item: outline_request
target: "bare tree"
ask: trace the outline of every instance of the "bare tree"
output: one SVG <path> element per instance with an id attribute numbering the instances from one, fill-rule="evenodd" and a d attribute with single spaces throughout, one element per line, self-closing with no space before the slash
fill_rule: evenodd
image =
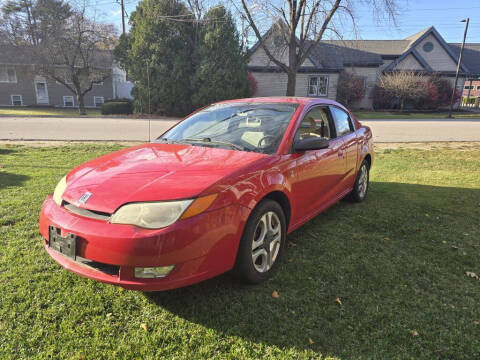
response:
<path id="1" fill-rule="evenodd" d="M 270 60 L 288 75 L 286 95 L 292 97 L 295 93 L 296 75 L 298 70 L 316 46 L 324 37 L 328 33 L 341 36 L 342 22 L 348 21 L 355 26 L 356 18 L 354 6 L 355 2 L 370 5 L 374 14 L 385 14 L 394 21 L 396 13 L 396 0 L 365 0 L 361 1 L 349 0 L 284 0 L 280 1 L 258 0 L 241 0 L 242 8 L 237 10 L 243 13 L 261 46 Z M 276 23 L 278 33 L 282 35 L 286 50 L 285 53 L 271 50 L 267 44 L 267 40 L 261 33 L 262 25 Z M 231 3 L 236 7 L 235 2 Z"/>
<path id="2" fill-rule="evenodd" d="M 425 81 L 424 77 L 411 71 L 400 71 L 398 72 L 388 73 L 381 76 L 378 82 L 378 86 L 384 90 L 394 95 L 400 102 L 400 109 L 403 113 L 404 110 L 405 100 L 423 97 L 428 89 L 423 84 Z"/>
<path id="3" fill-rule="evenodd" d="M 84 96 L 91 90 L 95 84 L 101 83 L 112 76 L 112 68 L 113 58 L 112 53 L 116 32 L 113 26 L 97 23 L 87 18 L 84 9 L 73 11 L 71 16 L 59 25 L 52 35 L 43 41 L 37 50 L 40 72 L 62 84 L 76 96 L 80 114 L 86 114 Z"/>
<path id="4" fill-rule="evenodd" d="M 37 72 L 54 80 L 63 85 L 76 96 L 80 114 L 86 114 L 84 96 L 93 88 L 94 84 L 102 82 L 111 76 L 113 59 L 112 51 L 115 44 L 117 34 L 113 25 L 98 23 L 93 19 L 87 16 L 87 6 L 85 2 L 76 8 L 62 0 L 10 0 L 2 9 L 3 16 L 1 29 L 7 33 L 10 42 L 18 46 L 27 46 L 31 48 L 33 53 Z"/>

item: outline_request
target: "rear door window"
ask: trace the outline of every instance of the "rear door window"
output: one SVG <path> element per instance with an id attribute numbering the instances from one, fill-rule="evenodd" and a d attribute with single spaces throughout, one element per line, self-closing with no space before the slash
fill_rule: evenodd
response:
<path id="1" fill-rule="evenodd" d="M 335 125 L 335 126 L 337 137 L 340 137 L 353 131 L 354 130 L 351 121 L 350 117 L 346 112 L 339 108 L 331 106 L 330 108 Z"/>

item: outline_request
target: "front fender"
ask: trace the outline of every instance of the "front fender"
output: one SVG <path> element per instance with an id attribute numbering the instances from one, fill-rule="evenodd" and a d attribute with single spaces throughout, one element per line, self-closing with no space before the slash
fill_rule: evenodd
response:
<path id="1" fill-rule="evenodd" d="M 208 189 L 208 193 L 218 193 L 220 195 L 213 205 L 215 207 L 222 207 L 234 203 L 253 209 L 262 199 L 270 193 L 275 191 L 279 191 L 286 195 L 291 204 L 291 192 L 292 186 L 288 175 L 294 167 L 294 162 L 290 161 L 288 156 L 278 155 L 265 160 L 260 164 L 257 163 L 254 168 L 246 169 L 241 174 L 237 174 L 219 183 Z"/>

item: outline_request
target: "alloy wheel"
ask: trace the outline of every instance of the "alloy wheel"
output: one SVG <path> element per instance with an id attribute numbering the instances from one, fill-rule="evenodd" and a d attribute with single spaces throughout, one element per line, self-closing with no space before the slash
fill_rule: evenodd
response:
<path id="1" fill-rule="evenodd" d="M 260 218 L 256 226 L 252 243 L 252 259 L 254 267 L 258 272 L 263 273 L 271 269 L 277 258 L 280 249 L 282 233 L 282 228 L 280 220 L 275 212 L 271 211 L 268 211 Z"/>
<path id="2" fill-rule="evenodd" d="M 358 183 L 358 191 L 359 197 L 363 199 L 365 197 L 368 185 L 368 172 L 367 165 L 363 164 L 360 169 L 360 171 Z"/>

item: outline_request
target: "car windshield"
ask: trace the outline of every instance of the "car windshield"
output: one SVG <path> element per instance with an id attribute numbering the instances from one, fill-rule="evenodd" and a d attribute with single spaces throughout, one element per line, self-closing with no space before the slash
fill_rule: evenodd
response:
<path id="1" fill-rule="evenodd" d="M 277 151 L 286 129 L 293 115 L 298 107 L 298 104 L 269 103 L 222 103 L 212 105 L 192 115 L 159 137 L 156 142 L 186 143 L 195 145 L 228 148 L 237 150 L 259 152 L 267 154 L 271 154 Z"/>

